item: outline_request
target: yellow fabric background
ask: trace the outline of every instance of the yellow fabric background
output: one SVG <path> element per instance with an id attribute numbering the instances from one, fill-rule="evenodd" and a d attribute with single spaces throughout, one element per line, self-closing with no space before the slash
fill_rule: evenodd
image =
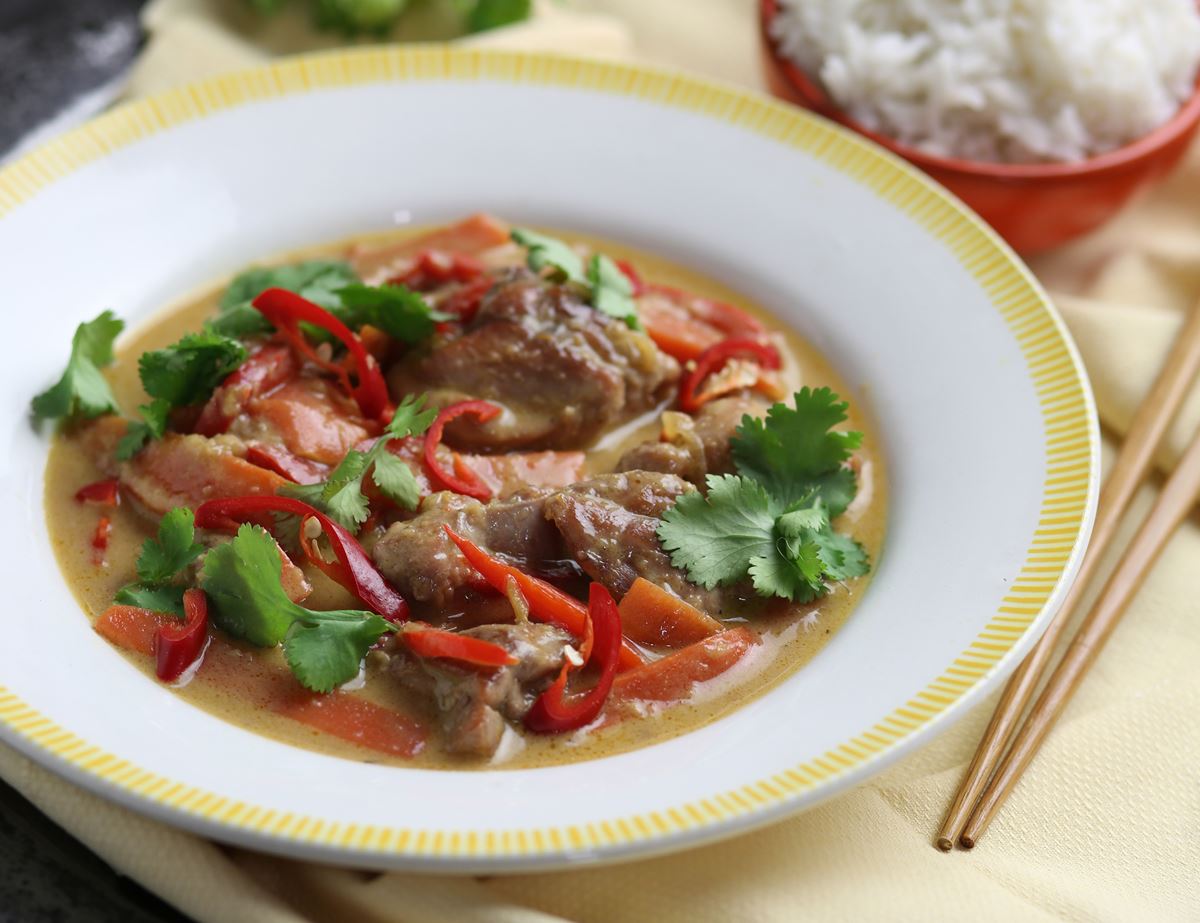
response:
<path id="1" fill-rule="evenodd" d="M 130 813 L 59 780 L 1 746 L 0 775 L 119 870 L 200 921 L 286 923 L 345 920 L 409 923 L 523 923 L 627 921 L 955 920 L 1200 920 L 1200 596 L 1200 530 L 1190 521 L 1174 539 L 1046 747 L 979 848 L 971 853 L 939 854 L 929 842 L 992 706 L 988 702 L 931 745 L 849 794 L 761 832 L 671 857 L 595 870 L 479 880 L 349 872 L 229 850 Z M 1085 358 L 1108 437 L 1118 438 L 1152 379 L 1184 312 L 1200 298 L 1200 144 L 1174 178 L 1092 238 L 1034 262 L 1034 269 L 1052 289 Z M 534 22 L 470 40 L 485 45 L 636 57 L 760 88 L 753 0 L 577 0 L 568 4 L 540 3 Z M 322 47 L 333 41 L 313 34 L 298 14 L 264 25 L 244 15 L 241 0 L 156 0 L 145 13 L 152 39 L 130 82 L 131 96 L 255 61 L 273 53 Z M 1200 394 L 1197 388 L 1160 461 L 1169 465 L 1200 422 Z M 442 37 L 446 22 L 426 10 L 406 25 L 405 39 Z M 1128 529 L 1153 500 L 1150 486 L 1137 499 Z"/>

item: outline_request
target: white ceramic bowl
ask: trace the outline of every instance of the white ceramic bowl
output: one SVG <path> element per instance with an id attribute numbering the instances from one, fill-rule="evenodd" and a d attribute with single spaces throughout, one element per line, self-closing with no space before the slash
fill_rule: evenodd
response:
<path id="1" fill-rule="evenodd" d="M 0 737 L 70 779 L 150 815 L 232 843 L 330 862 L 455 872 L 528 870 L 627 858 L 689 846 L 763 824 L 852 786 L 930 738 L 998 684 L 1039 633 L 1073 575 L 1093 514 L 1098 474 L 1096 421 L 1084 374 L 1060 320 L 1026 270 L 987 228 L 948 195 L 893 157 L 822 120 L 760 97 L 666 72 L 534 55 L 379 49 L 301 58 L 205 82 L 125 107 L 65 136 L 0 173 L 0 234 L 9 350 L 1 367 L 0 425 L 9 446 L 0 475 L 0 501 L 10 514 L 0 561 L 5 597 L 0 663 Z M 302 751 L 243 731 L 187 704 L 131 667 L 90 629 L 59 574 L 44 526 L 41 483 L 49 436 L 30 427 L 27 400 L 58 374 L 74 324 L 108 306 L 135 322 L 203 282 L 286 248 L 388 226 L 400 211 L 425 224 L 476 210 L 628 240 L 705 269 L 765 304 L 826 350 L 878 417 L 891 471 L 890 530 L 874 582 L 848 623 L 810 665 L 769 694 L 709 727 L 660 745 L 593 762 L 538 770 L 461 773 L 383 768 Z"/>

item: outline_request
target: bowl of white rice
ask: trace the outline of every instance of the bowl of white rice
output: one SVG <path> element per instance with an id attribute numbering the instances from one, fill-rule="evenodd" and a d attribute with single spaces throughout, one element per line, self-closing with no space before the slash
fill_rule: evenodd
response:
<path id="1" fill-rule="evenodd" d="M 760 0 L 766 76 L 774 93 L 844 124 L 915 163 L 969 203 L 1018 250 L 1032 252 L 1059 245 L 1099 226 L 1141 189 L 1165 175 L 1183 155 L 1200 124 L 1200 8 L 1194 0 Z"/>

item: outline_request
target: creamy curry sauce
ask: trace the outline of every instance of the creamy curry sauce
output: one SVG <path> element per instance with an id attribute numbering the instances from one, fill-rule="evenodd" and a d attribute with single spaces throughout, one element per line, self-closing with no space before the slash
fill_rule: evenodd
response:
<path id="1" fill-rule="evenodd" d="M 870 575 L 836 586 L 829 595 L 810 605 L 773 607 L 775 613 L 725 620 L 749 625 L 765 642 L 720 678 L 701 685 L 691 703 L 647 708 L 647 720 L 628 720 L 597 733 L 576 732 L 555 736 L 507 733 L 494 758 L 484 761 L 441 753 L 435 738 L 415 757 L 395 757 L 355 745 L 268 710 L 248 705 L 235 677 L 222 684 L 193 681 L 188 674 L 172 688 L 187 701 L 238 726 L 287 743 L 354 760 L 430 769 L 523 768 L 569 763 L 615 754 L 669 739 L 715 721 L 767 691 L 804 666 L 846 620 L 870 581 Z M 127 504 L 108 512 L 113 526 L 104 566 L 95 566 L 90 542 L 99 514 L 73 500 L 76 489 L 105 477 L 68 434 L 57 435 L 50 453 L 45 482 L 45 503 L 51 537 L 66 579 L 92 621 L 109 606 L 117 589 L 133 579 L 138 551 L 155 526 Z M 770 313 L 710 277 L 646 251 L 570 232 L 551 233 L 635 264 L 644 278 L 736 304 L 766 322 L 785 362 L 783 374 L 789 393 L 800 385 L 827 386 L 845 397 L 854 393 L 819 352 Z M 138 377 L 137 357 L 146 350 L 164 347 L 198 328 L 215 310 L 224 282 L 168 310 L 122 338 L 116 363 L 106 371 L 123 410 L 128 414 L 146 400 Z M 852 398 L 846 427 L 864 432 L 858 497 L 838 523 L 840 531 L 854 535 L 876 564 L 884 538 L 887 491 L 880 441 L 864 406 Z M 659 407 L 601 437 L 588 452 L 587 472 L 608 472 L 624 450 L 659 434 Z M 378 675 L 385 668 L 378 654 L 369 654 L 364 669 L 366 681 L 354 694 L 409 713 L 422 710 L 398 684 Z M 312 609 L 360 607 L 356 599 L 309 565 L 304 566 L 315 592 L 304 603 Z M 288 671 L 278 650 L 263 650 L 232 642 L 263 668 L 284 674 Z M 281 262 L 318 257 L 342 258 L 351 242 L 342 241 L 289 254 Z M 354 239 L 353 243 L 386 244 L 421 232 L 410 229 Z M 151 658 L 122 651 L 130 663 L 157 684 Z"/>

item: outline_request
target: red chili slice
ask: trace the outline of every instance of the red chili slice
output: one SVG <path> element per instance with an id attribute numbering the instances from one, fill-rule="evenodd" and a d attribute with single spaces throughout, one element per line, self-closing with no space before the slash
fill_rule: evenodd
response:
<path id="1" fill-rule="evenodd" d="M 472 416 L 481 423 L 489 421 L 501 413 L 501 407 L 486 401 L 476 400 L 455 403 L 441 410 L 424 436 L 424 457 L 428 470 L 436 482 L 440 482 L 442 488 L 485 501 L 492 497 L 492 490 L 467 466 L 456 466 L 459 473 L 446 472 L 437 456 L 436 449 L 441 442 L 445 424 L 461 416 Z"/>
<path id="2" fill-rule="evenodd" d="M 526 727 L 535 732 L 549 734 L 566 732 L 587 725 L 598 716 L 611 689 L 617 673 L 622 640 L 619 611 L 611 593 L 601 584 L 594 582 L 590 585 L 588 612 L 592 642 L 585 656 L 585 665 L 595 662 L 601 671 L 596 685 L 581 695 L 568 699 L 565 694 L 568 677 L 577 668 L 567 660 L 553 685 L 540 696 L 525 717 Z"/>
<path id="3" fill-rule="evenodd" d="M 629 261 L 623 260 L 615 260 L 616 265 L 627 278 L 632 286 L 632 294 L 635 298 L 643 294 L 646 290 L 646 285 L 644 281 L 633 265 Z"/>
<path id="4" fill-rule="evenodd" d="M 102 516 L 98 521 L 91 540 L 91 545 L 93 552 L 93 562 L 96 567 L 104 564 L 112 529 L 112 522 L 108 516 Z"/>
<path id="5" fill-rule="evenodd" d="M 252 305 L 270 321 L 299 353 L 320 367 L 335 374 L 358 404 L 364 416 L 370 420 L 385 420 L 390 418 L 392 411 L 385 380 L 378 363 L 369 353 L 358 336 L 336 317 L 321 307 L 294 293 L 281 288 L 271 288 L 263 292 L 252 301 Z M 302 322 L 312 324 L 325 330 L 340 341 L 348 350 L 358 382 L 352 385 L 344 367 L 319 356 L 308 342 L 299 326 Z"/>
<path id="6" fill-rule="evenodd" d="M 758 340 L 743 338 L 731 338 L 720 342 L 706 349 L 696 361 L 695 368 L 681 381 L 679 397 L 680 406 L 686 412 L 693 413 L 714 395 L 702 396 L 698 390 L 706 377 L 721 368 L 730 358 L 745 357 L 755 360 L 766 369 L 780 369 L 781 359 L 775 348 Z"/>
<path id="7" fill-rule="evenodd" d="M 208 636 L 207 598 L 203 591 L 195 588 L 184 591 L 183 600 L 185 619 L 182 624 L 163 625 L 156 630 L 153 647 L 156 660 L 156 674 L 160 680 L 169 682 L 177 679 L 202 655 Z"/>
<path id="8" fill-rule="evenodd" d="M 275 472 L 292 482 L 305 485 L 317 483 L 326 480 L 330 472 L 328 465 L 298 456 L 279 446 L 260 443 L 247 444 L 245 459 L 250 463 Z"/>
<path id="9" fill-rule="evenodd" d="M 394 622 L 402 622 L 408 618 L 408 604 L 376 568 L 364 549 L 348 531 L 324 514 L 302 501 L 282 496 L 264 495 L 209 500 L 195 510 L 194 521 L 196 527 L 230 531 L 240 522 L 261 520 L 263 513 L 281 512 L 295 515 L 301 518 L 301 546 L 307 558 L 334 580 L 354 594 L 373 611 Z M 319 522 L 337 559 L 333 562 L 325 561 L 318 552 L 314 543 L 303 538 L 303 522 L 310 518 Z"/>
<path id="10" fill-rule="evenodd" d="M 502 646 L 486 640 L 449 631 L 432 628 L 404 631 L 400 637 L 412 652 L 422 657 L 431 658 L 450 659 L 477 666 L 498 667 L 518 663 L 516 659 Z"/>
<path id="11" fill-rule="evenodd" d="M 98 481 L 81 487 L 75 494 L 75 500 L 79 503 L 89 503 L 100 506 L 114 507 L 119 504 L 118 480 L 114 478 Z"/>
<path id="12" fill-rule="evenodd" d="M 531 618 L 563 628 L 577 638 L 586 640 L 588 609 L 583 603 L 544 580 L 532 576 L 492 556 L 469 540 L 459 535 L 447 524 L 442 528 L 471 565 L 496 592 L 506 594 L 508 579 L 514 580 L 528 603 Z M 626 641 L 622 641 L 618 657 L 621 669 L 631 669 L 639 666 L 645 661 L 634 646 Z"/>

